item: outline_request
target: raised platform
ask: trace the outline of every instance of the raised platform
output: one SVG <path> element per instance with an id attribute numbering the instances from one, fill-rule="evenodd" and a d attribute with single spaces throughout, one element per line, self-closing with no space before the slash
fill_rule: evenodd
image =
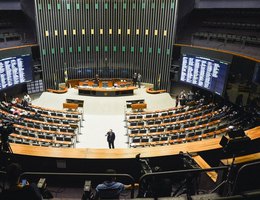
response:
<path id="1" fill-rule="evenodd" d="M 98 96 L 119 96 L 132 95 L 134 94 L 134 90 L 138 88 L 136 87 L 131 86 L 127 87 L 105 87 L 107 88 L 99 87 L 83 86 L 79 86 L 78 89 L 78 94 L 81 95 Z"/>

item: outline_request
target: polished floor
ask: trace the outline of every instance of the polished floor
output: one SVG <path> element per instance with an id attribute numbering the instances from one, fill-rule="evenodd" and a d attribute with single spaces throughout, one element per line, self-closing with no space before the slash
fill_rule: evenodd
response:
<path id="1" fill-rule="evenodd" d="M 156 94 L 150 94 L 146 93 L 146 89 L 144 85 L 143 87 L 134 91 L 134 95 L 130 96 L 110 97 L 104 97 L 82 96 L 78 95 L 78 91 L 74 88 L 70 88 L 68 92 L 64 94 L 57 94 L 46 92 L 44 92 L 38 97 L 33 100 L 33 104 L 48 108 L 58 109 L 62 109 L 62 104 L 68 99 L 73 99 L 84 100 L 84 106 L 81 110 L 84 115 L 83 127 L 81 129 L 81 133 L 78 137 L 78 141 L 79 141 L 76 145 L 77 148 L 108 148 L 106 137 L 106 133 L 109 129 L 113 129 L 116 135 L 115 148 L 128 148 L 128 139 L 125 118 L 125 112 L 131 112 L 131 110 L 126 108 L 126 101 L 133 100 L 144 99 L 147 104 L 147 111 L 150 111 L 169 108 L 175 106 L 175 100 L 168 93 Z"/>

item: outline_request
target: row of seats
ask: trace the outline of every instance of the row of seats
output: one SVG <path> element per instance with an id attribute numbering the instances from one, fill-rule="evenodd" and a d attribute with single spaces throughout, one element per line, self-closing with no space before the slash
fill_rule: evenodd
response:
<path id="1" fill-rule="evenodd" d="M 146 129 L 150 131 L 148 132 L 153 132 L 154 129 L 158 129 L 161 128 L 164 130 L 180 129 L 181 128 L 183 129 L 195 126 L 197 126 L 205 124 L 210 123 L 213 121 L 218 119 L 218 117 L 212 117 L 213 115 L 218 113 L 217 111 L 210 113 L 209 113 L 205 115 L 189 119 L 181 120 L 177 120 L 176 122 L 176 118 L 173 118 L 173 120 L 162 123 L 161 122 L 160 120 L 156 121 L 154 121 L 155 123 L 145 125 L 144 122 L 140 122 L 134 126 L 128 126 L 128 128 L 132 133 L 133 129 Z"/>
<path id="2" fill-rule="evenodd" d="M 219 21 L 203 21 L 203 26 L 210 27 L 218 28 L 233 29 L 250 30 L 260 30 L 260 24 L 256 23 L 252 23 L 236 22 Z"/>
<path id="3" fill-rule="evenodd" d="M 189 114 L 195 111 L 203 110 L 214 106 L 211 104 L 203 106 L 203 104 L 197 104 L 195 105 L 190 105 L 192 106 L 186 105 L 188 106 L 175 107 L 168 109 L 160 110 L 156 111 L 144 112 L 131 113 L 127 113 L 126 118 L 127 121 L 134 121 L 142 119 L 148 119 L 161 117 L 164 118 L 168 116 L 173 116 L 173 115 L 177 116 L 182 115 Z"/>
<path id="4" fill-rule="evenodd" d="M 149 146 L 168 145 L 178 144 L 182 143 L 196 141 L 209 138 L 213 138 L 217 136 L 218 135 L 222 135 L 226 133 L 228 129 L 229 128 L 224 127 L 224 128 L 216 130 L 211 131 L 199 130 L 181 133 L 171 134 L 167 135 L 163 134 L 159 136 L 154 136 L 148 137 L 150 136 L 142 137 L 136 137 L 132 138 L 132 141 L 130 141 L 130 147 L 145 147 Z"/>
<path id="5" fill-rule="evenodd" d="M 218 33 L 207 31 L 206 32 L 202 31 L 203 32 L 197 32 L 192 35 L 193 40 L 195 38 L 211 40 L 217 40 L 225 42 L 223 43 L 232 42 L 237 42 L 242 44 L 243 45 L 249 44 L 250 45 L 260 45 L 260 37 L 244 35 L 234 34 Z"/>
<path id="6" fill-rule="evenodd" d="M 159 124 L 157 125 L 164 124 L 171 124 L 177 122 L 181 123 L 185 122 L 189 122 L 195 120 L 200 120 L 201 118 L 205 118 L 210 116 L 218 114 L 218 111 L 214 111 L 213 113 L 213 109 L 207 109 L 209 110 L 204 110 L 196 112 L 191 112 L 190 114 L 186 113 L 185 115 L 175 115 L 171 116 L 154 118 L 148 119 L 144 118 L 146 119 L 135 121 L 131 121 L 127 123 L 128 128 L 129 127 L 138 126 L 150 125 Z"/>

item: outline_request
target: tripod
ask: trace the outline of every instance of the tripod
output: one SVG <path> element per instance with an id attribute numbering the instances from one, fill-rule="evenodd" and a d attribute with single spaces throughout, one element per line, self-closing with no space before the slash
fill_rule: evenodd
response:
<path id="1" fill-rule="evenodd" d="M 215 192 L 220 188 L 223 186 L 224 186 L 223 190 L 224 192 L 222 193 L 226 193 L 226 196 L 229 196 L 231 194 L 232 190 L 232 188 L 233 182 L 231 178 L 232 178 L 232 173 L 235 166 L 234 161 L 235 163 L 235 154 L 233 154 L 232 159 L 232 161 L 228 168 L 227 173 L 226 179 L 220 183 L 217 187 L 213 189 L 210 193 L 214 193 Z"/>

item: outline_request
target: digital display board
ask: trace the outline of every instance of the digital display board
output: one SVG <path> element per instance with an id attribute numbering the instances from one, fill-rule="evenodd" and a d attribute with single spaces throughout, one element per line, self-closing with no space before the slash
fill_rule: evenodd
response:
<path id="1" fill-rule="evenodd" d="M 183 54 L 182 57 L 181 73 L 180 77 L 180 81 L 192 84 L 192 85 L 200 87 L 206 89 L 219 95 L 222 95 L 224 91 L 228 74 L 228 72 L 229 64 L 226 62 L 222 62 L 222 61 L 204 57 L 186 54 Z"/>
<path id="2" fill-rule="evenodd" d="M 32 58 L 30 54 L 26 54 L 24 55 L 14 56 L 0 59 L 0 89 L 2 89 L 18 84 L 32 81 Z"/>

